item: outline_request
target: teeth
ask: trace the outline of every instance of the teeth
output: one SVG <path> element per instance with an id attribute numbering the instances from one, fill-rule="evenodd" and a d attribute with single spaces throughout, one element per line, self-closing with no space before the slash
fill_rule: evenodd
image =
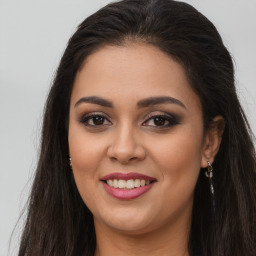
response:
<path id="1" fill-rule="evenodd" d="M 135 179 L 134 184 L 135 187 L 140 187 L 140 179 Z"/>
<path id="2" fill-rule="evenodd" d="M 107 184 L 112 187 L 123 189 L 132 189 L 151 184 L 149 180 L 147 181 L 143 179 L 134 179 L 136 180 L 131 179 L 126 181 L 126 180 L 119 179 L 121 180 L 113 179 L 115 180 L 107 180 Z"/>
<path id="3" fill-rule="evenodd" d="M 118 183 L 118 188 L 122 188 L 121 189 L 126 187 L 126 181 L 124 180 L 119 180 Z"/>
<path id="4" fill-rule="evenodd" d="M 113 187 L 118 188 L 118 182 L 116 178 L 114 181 L 113 179 Z M 109 185 L 111 186 L 110 183 Z"/>
<path id="5" fill-rule="evenodd" d="M 134 180 L 130 179 L 132 180 L 127 180 L 126 183 L 126 188 L 131 189 L 135 188 L 134 187 Z"/>

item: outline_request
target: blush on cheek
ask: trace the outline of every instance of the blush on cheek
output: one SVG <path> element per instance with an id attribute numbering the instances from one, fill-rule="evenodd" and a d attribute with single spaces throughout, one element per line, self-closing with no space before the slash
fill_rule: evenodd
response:
<path id="1" fill-rule="evenodd" d="M 173 140 L 168 146 L 166 143 L 165 147 L 160 147 L 155 150 L 159 150 L 159 154 L 158 163 L 162 171 L 163 176 L 170 176 L 170 182 L 174 183 L 178 182 L 183 179 L 188 179 L 197 180 L 198 175 L 200 170 L 201 157 L 200 142 L 196 142 L 191 138 L 186 138 L 177 140 Z"/>
<path id="2" fill-rule="evenodd" d="M 76 171 L 81 172 L 90 172 L 97 169 L 98 164 L 101 162 L 103 151 L 103 147 L 101 143 L 97 143 L 95 139 L 92 143 L 90 139 L 82 136 L 76 136 L 70 137 L 70 141 L 69 146 L 70 156 L 72 160 L 72 164 L 75 168 Z"/>

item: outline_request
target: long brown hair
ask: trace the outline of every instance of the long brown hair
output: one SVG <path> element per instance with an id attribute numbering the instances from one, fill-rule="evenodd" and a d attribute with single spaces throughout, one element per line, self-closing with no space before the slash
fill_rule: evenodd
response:
<path id="1" fill-rule="evenodd" d="M 256 160 L 251 131 L 245 115 L 238 100 L 234 83 L 234 73 L 232 59 L 214 25 L 204 16 L 188 4 L 169 0 L 125 0 L 107 5 L 83 21 L 69 41 L 59 66 L 45 106 L 40 156 L 29 200 L 29 205 L 27 217 L 20 245 L 19 256 L 76 255 L 93 255 L 96 246 L 93 216 L 80 197 L 70 170 L 68 159 L 68 126 L 70 97 L 75 76 L 85 59 L 95 51 L 107 44 L 121 45 L 128 41 L 140 41 L 155 46 L 176 60 L 183 66 L 192 87 L 199 96 L 203 107 L 204 127 L 208 128 L 214 116 L 220 115 L 224 117 L 226 125 L 219 152 L 214 163 L 214 184 L 216 196 L 216 208 L 214 214 L 211 210 L 211 201 L 209 184 L 201 171 L 195 190 L 191 230 L 189 242 L 189 252 L 191 256 L 256 256 Z"/>

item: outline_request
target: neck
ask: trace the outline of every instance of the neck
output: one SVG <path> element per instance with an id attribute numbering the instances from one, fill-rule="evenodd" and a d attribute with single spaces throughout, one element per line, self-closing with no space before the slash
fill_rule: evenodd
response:
<path id="1" fill-rule="evenodd" d="M 165 225 L 165 226 L 151 232 L 135 234 L 114 230 L 102 224 L 95 221 L 95 226 L 97 242 L 95 256 L 107 256 L 111 255 L 126 256 L 149 256 L 147 255 L 154 256 L 189 256 L 188 251 L 188 240 L 190 228 L 190 222 L 184 223 L 176 223 L 170 227 L 169 225 Z"/>

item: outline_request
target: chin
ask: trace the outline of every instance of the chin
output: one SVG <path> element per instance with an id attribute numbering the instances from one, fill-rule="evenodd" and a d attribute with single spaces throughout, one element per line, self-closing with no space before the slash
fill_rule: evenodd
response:
<path id="1" fill-rule="evenodd" d="M 150 227 L 152 227 L 153 219 L 152 215 L 152 211 L 146 212 L 141 211 L 135 208 L 131 209 L 127 209 L 127 207 L 122 208 L 124 209 L 107 210 L 109 211 L 104 210 L 104 216 L 100 216 L 94 217 L 95 224 L 96 226 L 98 221 L 99 222 L 111 229 L 116 230 L 130 234 L 139 234 L 150 230 Z"/>

